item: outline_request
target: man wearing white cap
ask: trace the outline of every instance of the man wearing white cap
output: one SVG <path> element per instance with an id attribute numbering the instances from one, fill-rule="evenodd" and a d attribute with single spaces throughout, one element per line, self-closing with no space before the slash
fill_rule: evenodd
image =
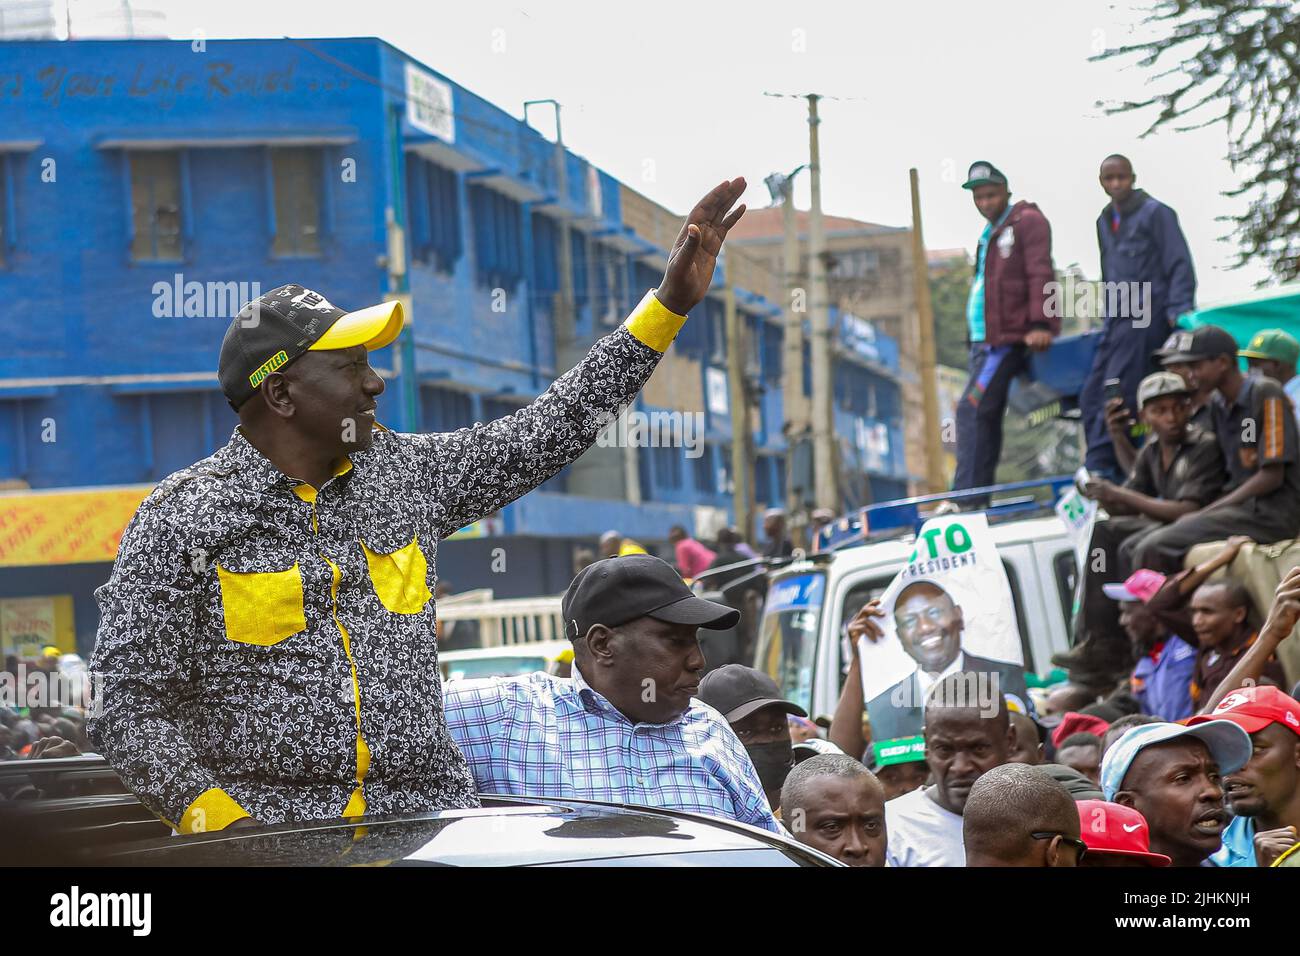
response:
<path id="1" fill-rule="evenodd" d="M 1100 773 L 1104 799 L 1138 810 L 1150 825 L 1151 851 L 1171 857 L 1174 866 L 1202 866 L 1220 847 L 1222 835 L 1230 816 L 1224 808 L 1221 776 L 1241 769 L 1252 756 L 1251 740 L 1245 730 L 1229 720 L 1215 719 L 1193 726 L 1162 722 L 1134 727 L 1112 745 L 1103 758 Z"/>
<path id="2" fill-rule="evenodd" d="M 143 804 L 181 833 L 291 821 L 477 807 L 473 778 L 447 727 L 437 660 L 434 586 L 438 540 L 527 493 L 587 450 L 607 423 L 632 401 L 711 282 L 722 241 L 743 213 L 743 178 L 718 185 L 694 207 L 673 245 L 661 284 L 647 293 L 622 326 L 596 342 L 586 357 L 531 404 L 506 417 L 447 434 L 396 434 L 375 421 L 384 383 L 369 363 L 369 354 L 395 341 L 404 325 L 401 307 L 391 302 L 349 313 L 302 285 L 282 285 L 245 306 L 228 327 L 220 352 L 218 380 L 241 422 L 227 445 L 208 458 L 165 478 L 141 506 L 124 534 L 110 580 L 97 593 L 101 614 L 93 667 L 102 676 L 101 712 L 88 724 L 92 740 Z"/>

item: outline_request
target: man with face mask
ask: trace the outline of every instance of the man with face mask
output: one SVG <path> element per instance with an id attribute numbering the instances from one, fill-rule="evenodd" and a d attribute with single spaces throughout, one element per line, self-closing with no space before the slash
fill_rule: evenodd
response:
<path id="1" fill-rule="evenodd" d="M 575 651 L 570 679 L 545 674 L 456 681 L 447 685 L 445 706 L 449 731 L 465 757 L 479 792 L 598 800 L 703 813 L 782 832 L 770 809 L 760 779 L 740 740 L 717 711 L 698 700 L 705 662 L 697 634 L 698 628 L 721 630 L 735 626 L 740 612 L 695 596 L 669 564 L 652 555 L 627 555 L 601 560 L 578 572 L 562 599 L 562 618 Z M 789 732 L 781 715 L 785 762 L 792 762 Z"/>
<path id="2" fill-rule="evenodd" d="M 779 809 L 782 786 L 794 763 L 787 713 L 806 718 L 807 712 L 798 705 L 782 698 L 776 682 L 764 672 L 738 664 L 728 664 L 709 673 L 700 684 L 699 698 L 722 715 L 745 747 L 757 772 L 770 805 Z"/>

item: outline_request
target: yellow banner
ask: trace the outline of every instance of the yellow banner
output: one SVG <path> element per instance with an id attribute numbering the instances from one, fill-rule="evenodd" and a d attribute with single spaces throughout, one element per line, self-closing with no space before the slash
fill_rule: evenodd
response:
<path id="1" fill-rule="evenodd" d="M 13 654 L 26 659 L 35 659 L 41 656 L 45 647 L 54 646 L 64 653 L 73 653 L 76 649 L 73 622 L 73 604 L 71 595 L 0 599 L 0 651 L 7 656 Z"/>
<path id="2" fill-rule="evenodd" d="M 0 493 L 0 567 L 13 567 L 114 561 L 123 531 L 140 504 L 152 489 L 151 484 L 119 488 L 32 493 Z"/>

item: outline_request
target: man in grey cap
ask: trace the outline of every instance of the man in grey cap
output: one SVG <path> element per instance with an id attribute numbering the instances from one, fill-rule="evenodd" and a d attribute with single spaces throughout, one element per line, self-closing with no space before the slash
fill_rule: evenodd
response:
<path id="1" fill-rule="evenodd" d="M 1060 318 L 1049 305 L 1055 275 L 1052 263 L 1050 225 L 1036 205 L 1022 200 L 1012 205 L 1006 176 L 989 162 L 978 161 L 971 166 L 963 187 L 971 192 L 975 206 L 987 222 L 979 240 L 975 274 L 967 304 L 968 338 L 970 346 L 969 379 L 956 407 L 957 451 L 953 490 L 987 486 L 994 482 L 1002 444 L 1002 421 L 1012 381 L 1029 366 L 1029 353 L 1046 350 L 1060 330 Z"/>
<path id="2" fill-rule="evenodd" d="M 1230 818 L 1223 805 L 1222 776 L 1240 770 L 1252 756 L 1251 738 L 1241 727 L 1229 720 L 1215 719 L 1193 726 L 1161 722 L 1132 727 L 1105 752 L 1100 771 L 1104 799 L 1138 810 L 1149 823 L 1151 851 L 1169 856 L 1175 866 L 1199 866 L 1220 847 L 1221 836 Z"/>
<path id="3" fill-rule="evenodd" d="M 1084 588 L 1076 636 L 1080 639 L 1074 650 L 1056 657 L 1056 662 L 1071 669 L 1074 679 L 1097 686 L 1108 686 L 1130 670 L 1132 662 L 1128 641 L 1119 624 L 1117 605 L 1103 593 L 1104 585 L 1125 580 L 1136 568 L 1133 555 L 1146 537 L 1219 498 L 1227 478 L 1216 435 L 1188 424 L 1191 393 L 1182 377 L 1164 370 L 1144 377 L 1137 390 L 1142 421 L 1156 438 L 1142 448 L 1127 480 L 1121 486 L 1099 478 L 1086 482 L 1081 492 L 1104 507 L 1110 517 L 1095 524 L 1088 554 L 1103 557 L 1100 566 L 1092 559 L 1083 570 Z"/>

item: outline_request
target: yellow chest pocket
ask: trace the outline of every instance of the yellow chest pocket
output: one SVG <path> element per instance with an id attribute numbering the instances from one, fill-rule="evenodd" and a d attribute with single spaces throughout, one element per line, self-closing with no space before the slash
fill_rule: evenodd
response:
<path id="1" fill-rule="evenodd" d="M 384 607 L 393 613 L 406 614 L 415 614 L 420 612 L 432 596 L 427 586 L 427 561 L 419 546 L 417 534 L 409 544 L 391 553 L 375 552 L 362 541 L 361 545 L 366 559 L 371 580 L 376 593 Z"/>
<path id="2" fill-rule="evenodd" d="M 260 646 L 270 646 L 306 629 L 303 587 L 299 566 L 296 561 L 290 569 L 277 572 L 234 572 L 217 565 L 227 637 L 233 641 Z"/>

